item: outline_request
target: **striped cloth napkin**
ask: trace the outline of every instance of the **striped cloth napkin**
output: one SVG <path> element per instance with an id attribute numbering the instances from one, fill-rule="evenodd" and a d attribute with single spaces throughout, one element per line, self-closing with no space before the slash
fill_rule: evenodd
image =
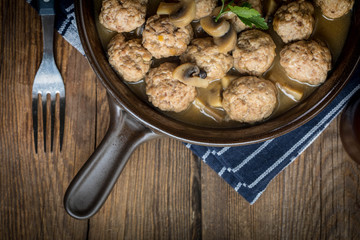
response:
<path id="1" fill-rule="evenodd" d="M 349 82 L 336 98 L 319 114 L 309 122 L 293 131 L 277 138 L 260 143 L 245 146 L 235 147 L 211 147 L 199 146 L 185 143 L 186 147 L 190 149 L 215 171 L 242 196 L 252 205 L 262 194 L 272 179 L 291 163 L 313 142 L 330 123 L 341 111 L 349 100 L 360 88 L 360 68 L 358 68 Z M 74 7 L 74 0 L 57 1 L 56 7 L 57 11 L 55 27 L 61 35 L 80 52 L 84 54 L 78 34 L 75 18 Z M 35 0 L 28 0 L 26 1 L 36 8 Z"/>

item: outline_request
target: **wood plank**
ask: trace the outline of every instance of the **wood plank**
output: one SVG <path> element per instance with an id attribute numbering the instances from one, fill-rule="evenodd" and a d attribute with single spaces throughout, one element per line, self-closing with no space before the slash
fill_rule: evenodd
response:
<path id="1" fill-rule="evenodd" d="M 108 200 L 98 214 L 89 221 L 78 221 L 65 214 L 62 202 L 65 190 L 73 177 L 101 141 L 107 129 L 109 120 L 106 93 L 84 57 L 68 44 L 58 33 L 55 37 L 56 61 L 66 84 L 67 105 L 64 147 L 61 154 L 56 147 L 54 153 L 34 153 L 31 104 L 31 86 L 42 56 L 42 38 L 40 17 L 24 0 L 14 1 L 0 1 L 0 171 L 0 239 L 202 239 L 360 239 L 360 166 L 352 161 L 343 149 L 338 132 L 339 117 L 335 120 L 319 138 L 296 160 L 274 179 L 259 200 L 252 207 L 205 164 L 201 162 L 181 143 L 173 139 L 165 138 L 148 142 L 138 148 L 131 158 Z"/>
<path id="2" fill-rule="evenodd" d="M 347 155 L 344 151 L 341 144 L 338 129 L 338 117 L 309 148 L 294 165 L 289 167 L 289 171 L 285 172 L 287 181 L 286 184 L 287 191 L 285 201 L 285 206 L 292 206 L 292 208 L 286 208 L 283 212 L 286 217 L 283 221 L 284 232 L 283 237 L 286 238 L 293 236 L 300 238 L 334 239 L 354 239 L 354 236 L 359 236 L 359 230 L 353 227 L 358 225 L 359 219 L 359 214 L 357 214 L 359 207 L 359 198 L 355 196 L 359 194 L 359 186 L 355 186 L 359 183 L 359 168 Z M 348 175 L 350 169 L 356 178 L 352 180 L 352 186 L 346 186 L 343 179 Z M 346 197 L 349 193 L 353 196 L 351 201 L 346 200 Z M 351 214 L 352 222 L 348 222 Z"/>
<path id="3" fill-rule="evenodd" d="M 281 214 L 275 231 L 281 239 L 291 238 L 300 239 L 317 237 L 320 229 L 319 221 L 321 206 L 319 199 L 320 190 L 319 177 L 320 168 L 319 161 L 319 141 L 317 140 L 297 159 L 283 171 L 283 173 L 277 177 L 282 177 L 282 191 L 278 193 L 282 200 L 278 206 Z"/>
<path id="4" fill-rule="evenodd" d="M 247 203 L 206 165 L 202 164 L 202 203 L 203 235 L 205 239 L 358 239 L 360 235 L 359 225 L 360 221 L 359 203 L 360 189 L 359 183 L 360 167 L 350 159 L 344 151 L 341 144 L 337 126 L 339 117 L 324 132 L 304 153 L 273 180 L 258 201 L 252 207 Z M 213 206 L 218 206 L 214 210 Z"/>
<path id="5" fill-rule="evenodd" d="M 201 173 L 202 179 L 202 221 L 203 225 L 202 230 L 203 239 L 252 239 L 252 231 L 251 224 L 253 216 L 252 215 L 252 207 L 240 196 L 222 179 L 208 166 L 204 163 L 202 163 Z"/>
<path id="6" fill-rule="evenodd" d="M 82 158 L 86 159 L 93 149 L 95 140 L 95 112 L 78 110 L 84 108 L 84 104 L 95 105 L 97 99 L 90 96 L 94 94 L 95 86 L 94 75 L 83 57 L 59 35 L 55 35 L 56 58 L 66 85 L 66 94 L 67 102 L 64 147 L 62 152 L 44 153 L 41 145 L 39 145 L 39 154 L 34 154 L 34 146 L 32 124 L 31 92 L 33 79 L 41 61 L 42 53 L 42 37 L 40 17 L 25 1 L 2 1 L 1 44 L 1 82 L 0 111 L 1 120 L 0 161 L 0 186 L 1 204 L 0 232 L 2 239 L 64 239 L 85 238 L 87 233 L 87 221 L 75 221 L 65 213 L 62 201 L 65 190 Z M 88 89 L 81 94 L 77 93 L 79 88 Z"/>
<path id="7" fill-rule="evenodd" d="M 198 161 L 183 144 L 173 139 L 164 138 L 157 140 L 153 140 L 142 145 L 135 151 L 123 171 L 111 194 L 102 208 L 90 221 L 89 239 L 95 239 L 200 239 L 201 235 L 201 210 L 199 206 L 200 200 L 200 169 Z M 105 134 L 108 123 L 108 110 L 105 91 L 99 83 L 98 88 L 98 120 L 97 128 L 98 144 Z"/>
<path id="8" fill-rule="evenodd" d="M 325 150 L 321 159 L 321 205 L 322 203 L 321 219 L 322 227 L 321 238 L 328 239 L 360 239 L 360 229 L 356 226 L 360 226 L 360 186 L 358 185 L 360 181 L 360 166 L 350 159 L 342 147 L 341 141 L 340 140 L 338 128 L 330 128 L 322 137 L 321 141 L 322 145 L 322 149 L 327 149 Z M 340 123 L 339 122 L 331 123 L 336 126 Z"/>

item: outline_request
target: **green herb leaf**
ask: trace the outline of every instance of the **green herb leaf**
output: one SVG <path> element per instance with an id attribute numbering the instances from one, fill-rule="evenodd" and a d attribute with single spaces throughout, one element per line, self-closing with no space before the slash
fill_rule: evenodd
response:
<path id="1" fill-rule="evenodd" d="M 245 7 L 233 6 L 229 6 L 230 10 L 234 13 L 240 17 L 250 19 L 248 18 L 254 17 L 261 16 L 259 12 L 252 8 Z"/>
<path id="2" fill-rule="evenodd" d="M 268 26 L 266 22 L 263 17 L 257 16 L 259 17 L 253 17 L 248 20 L 253 23 L 256 27 L 261 29 L 263 30 L 267 30 L 268 28 Z"/>
<path id="3" fill-rule="evenodd" d="M 267 30 L 268 26 L 265 20 L 261 16 L 261 15 L 257 10 L 253 9 L 251 5 L 250 4 L 246 2 L 244 3 L 240 6 L 232 6 L 233 1 L 232 1 L 225 7 L 224 8 L 225 2 L 225 0 L 221 0 L 222 2 L 222 7 L 218 15 L 215 20 L 217 22 L 218 20 L 223 14 L 227 12 L 231 12 L 235 13 L 244 24 L 251 27 L 254 25 L 254 26 L 263 30 Z"/>
<path id="4" fill-rule="evenodd" d="M 238 16 L 241 21 L 246 25 L 252 27 L 253 25 L 251 21 L 250 21 L 246 18 L 240 17 Z"/>

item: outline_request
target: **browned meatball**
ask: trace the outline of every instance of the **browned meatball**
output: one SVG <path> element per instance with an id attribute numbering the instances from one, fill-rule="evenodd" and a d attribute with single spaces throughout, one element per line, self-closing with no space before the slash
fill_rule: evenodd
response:
<path id="1" fill-rule="evenodd" d="M 273 24 L 273 28 L 285 43 L 287 43 L 296 40 L 301 40 L 309 38 L 313 31 L 315 21 L 313 16 L 314 8 L 311 3 L 307 2 L 303 0 L 292 2 L 286 5 L 281 6 L 276 12 L 274 16 Z"/>
<path id="2" fill-rule="evenodd" d="M 221 78 L 232 68 L 233 64 L 233 60 L 232 56 L 226 53 L 220 53 L 217 46 L 213 42 L 212 38 L 199 38 L 193 40 L 189 46 L 184 54 L 180 56 L 181 61 L 185 63 L 190 62 L 194 63 L 201 68 L 207 73 L 207 79 L 217 79 Z"/>
<path id="3" fill-rule="evenodd" d="M 261 121 L 270 116 L 274 110 L 277 105 L 277 95 L 275 85 L 271 81 L 263 79 L 258 77 L 252 76 L 246 76 L 234 80 L 230 83 L 229 87 L 223 92 L 223 99 L 222 104 L 224 109 L 232 120 L 243 122 L 250 123 Z"/>
<path id="4" fill-rule="evenodd" d="M 253 8 L 259 12 L 261 15 L 262 13 L 262 1 L 260 0 L 243 0 L 239 2 L 244 3 L 246 2 L 250 4 L 252 8 Z"/>
<path id="5" fill-rule="evenodd" d="M 108 46 L 108 50 L 109 62 L 120 75 L 127 81 L 131 82 L 135 82 L 140 80 L 144 78 L 146 73 L 150 70 L 151 61 L 152 55 L 141 45 L 141 39 L 133 39 L 126 42 L 122 34 L 119 33 L 113 37 Z"/>
<path id="6" fill-rule="evenodd" d="M 196 12 L 195 19 L 199 19 L 204 17 L 210 15 L 217 4 L 217 0 L 195 0 L 196 8 Z"/>
<path id="7" fill-rule="evenodd" d="M 181 28 L 176 27 L 170 20 L 169 17 L 161 17 L 157 15 L 154 15 L 147 20 L 143 34 L 143 46 L 156 58 L 161 58 L 173 56 L 179 56 L 185 51 L 193 36 L 193 31 L 191 25 Z"/>
<path id="8" fill-rule="evenodd" d="M 317 42 L 313 40 L 307 41 L 302 40 L 285 46 L 280 53 L 280 64 L 284 69 L 288 76 L 299 81 L 315 85 L 322 83 L 326 80 L 327 74 L 331 67 L 331 54 L 328 48 L 322 43 Z"/>
<path id="9" fill-rule="evenodd" d="M 320 7 L 323 14 L 325 16 L 332 19 L 338 18 L 346 14 L 350 11 L 353 6 L 354 2 L 354 0 L 315 0 L 315 3 Z"/>
<path id="10" fill-rule="evenodd" d="M 173 63 L 166 62 L 160 65 L 159 67 L 151 69 L 145 79 L 146 85 L 146 93 L 150 102 L 156 107 L 164 111 L 169 111 L 180 112 L 187 109 L 188 107 L 195 98 L 197 94 L 196 88 L 192 86 L 189 86 L 179 81 L 174 79 L 172 74 L 177 65 Z"/>
<path id="11" fill-rule="evenodd" d="M 99 22 L 105 27 L 113 31 L 120 32 L 129 32 L 133 30 L 142 25 L 145 21 L 146 10 L 147 0 L 103 0 L 102 5 L 101 11 L 99 17 Z"/>
<path id="12" fill-rule="evenodd" d="M 237 44 L 236 48 L 233 52 L 234 62 L 234 67 L 241 73 L 245 73 L 253 75 L 260 75 L 264 73 L 271 65 L 276 55 L 275 50 L 276 46 L 270 35 L 266 33 L 259 30 L 248 30 L 240 33 Z"/>

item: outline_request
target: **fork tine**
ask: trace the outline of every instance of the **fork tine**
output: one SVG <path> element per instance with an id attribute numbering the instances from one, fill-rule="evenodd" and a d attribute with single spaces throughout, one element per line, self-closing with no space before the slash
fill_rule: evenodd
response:
<path id="1" fill-rule="evenodd" d="M 55 111 L 56 107 L 55 109 L 56 101 L 56 94 L 55 97 L 51 96 L 51 104 L 50 108 L 51 114 L 51 153 L 53 150 L 54 135 L 55 121 Z"/>
<path id="2" fill-rule="evenodd" d="M 32 99 L 32 103 L 33 121 L 33 125 L 34 137 L 35 149 L 35 153 L 39 152 L 38 151 L 37 149 L 38 145 L 38 104 L 39 98 L 37 97 Z"/>
<path id="3" fill-rule="evenodd" d="M 65 117 L 65 97 L 63 96 L 61 97 L 60 98 L 60 115 L 59 113 L 60 117 L 60 133 L 59 131 L 60 139 L 60 151 L 62 150 L 63 138 L 64 133 Z"/>
<path id="4" fill-rule="evenodd" d="M 43 121 L 43 130 L 44 146 L 44 152 L 46 152 L 46 139 L 47 135 L 46 134 L 47 126 L 46 122 L 47 123 L 47 94 L 45 96 L 41 95 L 42 101 L 42 105 Z"/>

